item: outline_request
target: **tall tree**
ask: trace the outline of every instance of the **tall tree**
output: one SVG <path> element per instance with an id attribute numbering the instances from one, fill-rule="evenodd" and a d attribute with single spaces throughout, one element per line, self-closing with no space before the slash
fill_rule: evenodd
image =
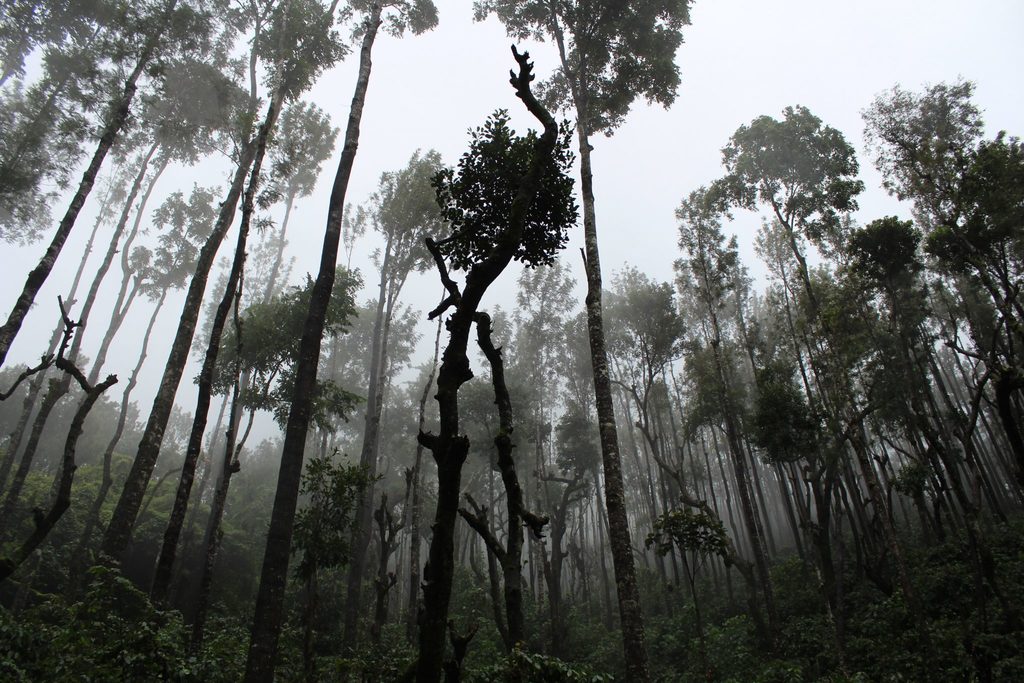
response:
<path id="1" fill-rule="evenodd" d="M 36 48 L 41 54 L 41 76 L 31 83 L 19 78 L 0 95 L 3 104 L 0 129 L 0 239 L 34 242 L 50 219 L 49 206 L 66 190 L 92 131 L 93 119 L 103 116 L 104 104 L 115 98 L 125 61 L 131 59 L 129 52 L 118 48 L 118 43 L 135 39 L 122 33 L 133 16 L 130 6 L 104 0 L 92 0 L 72 5 L 61 2 L 8 2 L 0 16 L 0 61 L 4 62 L 0 83 L 23 69 L 25 57 Z"/>
<path id="2" fill-rule="evenodd" d="M 478 19 L 495 12 L 511 35 L 521 39 L 548 36 L 557 44 L 561 69 L 540 90 L 552 103 L 575 111 L 584 217 L 587 288 L 586 302 L 598 417 L 600 426 L 606 497 L 628 675 L 635 681 L 648 679 L 644 632 L 627 518 L 602 316 L 602 286 L 591 159 L 591 137 L 599 133 L 611 134 L 623 121 L 633 101 L 641 96 L 667 106 L 673 102 L 680 79 L 674 56 L 682 40 L 682 27 L 689 23 L 689 0 L 662 0 L 625 3 L 616 1 L 482 0 L 473 4 Z"/>
<path id="3" fill-rule="evenodd" d="M 54 1 L 12 0 L 0 15 L 0 86 L 4 85 L 10 78 L 25 75 L 25 60 L 36 50 L 54 47 L 60 47 L 92 37 L 96 29 L 96 23 L 102 21 L 114 8 L 101 0 L 90 0 L 86 2 L 68 3 Z"/>
<path id="4" fill-rule="evenodd" d="M 778 618 L 762 522 L 753 502 L 753 488 L 741 432 L 741 407 L 736 400 L 738 380 L 732 359 L 735 346 L 727 336 L 726 321 L 721 319 L 719 314 L 728 304 L 727 296 L 734 283 L 733 274 L 738 262 L 738 252 L 735 237 L 727 244 L 721 229 L 720 216 L 704 191 L 699 190 L 690 194 L 677 211 L 679 222 L 679 244 L 686 256 L 676 264 L 679 285 L 683 292 L 691 296 L 699 308 L 703 343 L 711 351 L 717 380 L 714 384 L 719 410 L 725 424 L 727 441 L 734 468 L 741 510 L 753 551 L 759 582 L 765 600 L 772 639 L 778 627 Z"/>
<path id="5" fill-rule="evenodd" d="M 264 120 L 257 136 L 257 143 L 242 204 L 242 212 L 236 245 L 225 291 L 213 316 L 209 340 L 198 380 L 198 397 L 181 476 L 158 561 L 150 595 L 159 603 L 165 600 L 170 581 L 206 426 L 213 389 L 214 374 L 221 345 L 221 338 L 235 299 L 241 295 L 243 271 L 247 253 L 248 234 L 253 221 L 256 195 L 261 181 L 262 165 L 270 139 L 285 101 L 295 98 L 311 85 L 317 74 L 333 65 L 343 55 L 343 49 L 332 29 L 332 18 L 319 3 L 289 0 L 277 7 L 271 18 L 271 28 L 262 39 L 270 48 L 271 65 L 269 78 L 271 94 Z"/>
<path id="6" fill-rule="evenodd" d="M 332 293 L 347 189 L 357 150 L 361 119 L 366 97 L 372 63 L 372 48 L 385 15 L 382 3 L 352 2 L 352 8 L 359 12 L 357 35 L 361 36 L 359 67 L 342 150 L 329 202 L 320 266 L 312 290 L 297 363 L 293 399 L 290 409 L 255 611 L 245 677 L 248 682 L 272 680 L 278 639 L 283 623 L 283 603 L 292 531 L 308 428 L 310 422 L 312 393 L 315 385 L 326 313 Z M 388 8 L 387 20 L 397 35 L 408 29 L 418 34 L 433 27 L 437 21 L 436 9 L 429 0 L 400 2 Z"/>
<path id="7" fill-rule="evenodd" d="M 458 170 L 448 169 L 435 178 L 439 202 L 453 233 L 442 241 L 426 240 L 448 295 L 429 315 L 431 319 L 455 308 L 447 323 L 449 338 L 438 375 L 439 434 L 421 432 L 418 438 L 431 452 L 438 468 L 438 497 L 428 559 L 423 571 L 423 608 L 419 621 L 419 651 L 415 677 L 422 683 L 440 681 L 443 659 L 445 633 L 454 572 L 454 537 L 463 465 L 470 446 L 468 437 L 460 432 L 458 389 L 472 377 L 467 354 L 468 338 L 484 293 L 514 258 L 528 265 L 550 264 L 567 238 L 567 230 L 577 218 L 571 180 L 564 174 L 571 161 L 566 134 L 561 135 L 553 117 L 536 99 L 529 88 L 534 77 L 528 55 L 512 49 L 519 67 L 509 80 L 528 111 L 543 124 L 545 132 L 517 138 L 507 126 L 507 114 L 499 111 L 472 134 L 470 149 L 460 160 Z M 460 289 L 449 274 L 449 266 L 467 271 L 464 287 Z"/>
<path id="8" fill-rule="evenodd" d="M 285 212 L 274 241 L 276 250 L 263 292 L 263 301 L 269 301 L 280 285 L 280 278 L 287 233 L 292 212 L 296 200 L 309 196 L 313 191 L 323 163 L 330 158 L 339 130 L 332 126 L 328 114 L 314 104 L 297 101 L 286 107 L 281 114 L 278 129 L 269 152 L 269 179 L 261 199 L 263 203 L 283 201 L 285 205 Z"/>
<path id="9" fill-rule="evenodd" d="M 897 569 L 906 598 L 913 604 L 914 594 L 889 513 L 888 504 L 863 437 L 864 420 L 877 407 L 855 379 L 858 357 L 865 349 L 857 335 L 847 336 L 856 329 L 842 329 L 848 315 L 854 315 L 840 292 L 822 277 L 816 287 L 806 254 L 809 243 L 827 255 L 837 253 L 849 229 L 848 213 L 857 208 L 856 197 L 863 189 L 863 183 L 857 179 L 858 165 L 854 150 L 839 131 L 825 124 L 805 107 L 786 107 L 781 120 L 764 115 L 739 128 L 722 151 L 727 175 L 711 187 L 711 196 L 748 210 L 763 206 L 772 214 L 778 242 L 787 245 L 803 287 L 800 296 L 806 304 L 806 326 L 794 346 L 804 345 L 814 382 L 804 381 L 808 399 L 819 402 L 832 438 L 831 453 L 813 476 L 825 484 L 813 488 L 823 520 L 827 520 L 832 486 L 828 480 L 842 469 L 833 459 L 841 457 L 847 445 L 853 451 L 879 518 L 884 538 Z M 819 522 L 823 535 L 816 536 L 822 563 L 829 563 L 826 524 Z M 831 605 L 835 602 L 834 586 L 826 589 Z"/>
<path id="10" fill-rule="evenodd" d="M 476 318 L 477 342 L 490 365 L 494 400 L 498 414 L 498 428 L 493 440 L 497 453 L 496 465 L 501 475 L 506 497 L 506 524 L 505 545 L 501 543 L 488 521 L 486 508 L 479 505 L 467 494 L 466 498 L 472 510 L 460 506 L 459 513 L 484 541 L 489 557 L 493 556 L 502 570 L 504 603 L 504 621 L 498 620 L 499 631 L 509 652 L 522 645 L 526 637 L 522 589 L 522 566 L 523 526 L 528 526 L 537 540 L 541 539 L 548 519 L 530 512 L 526 507 L 513 452 L 514 413 L 510 393 L 506 383 L 503 357 L 500 349 L 494 346 L 490 316 L 481 312 Z"/>
<path id="11" fill-rule="evenodd" d="M 272 22 L 276 19 L 279 31 L 273 33 L 279 37 L 288 31 L 289 12 L 281 11 L 274 15 L 273 8 L 253 4 L 249 13 L 242 16 L 243 23 L 252 27 L 253 35 L 249 63 L 251 76 L 249 95 L 244 111 L 239 117 L 241 125 L 237 135 L 233 175 L 213 228 L 199 253 L 164 371 L 137 454 L 105 534 L 102 549 L 107 556 L 117 560 L 127 547 L 145 490 L 159 454 L 164 432 L 192 342 L 209 274 L 222 241 L 233 221 L 246 179 L 256 158 L 265 150 L 274 121 L 289 87 L 288 78 L 279 78 L 282 71 L 293 72 L 299 83 L 312 75 L 301 73 L 305 65 L 288 61 L 289 55 L 275 55 L 274 51 L 286 43 L 283 39 L 267 44 L 265 35 L 272 30 Z M 269 69 L 273 92 L 264 125 L 256 126 L 254 120 L 259 102 L 254 72 L 259 55 L 268 55 L 273 68 Z M 330 26 L 332 18 L 321 15 L 320 21 Z M 315 72 L 318 66 L 314 63 L 307 66 Z M 305 4 L 300 2 L 297 11 L 302 12 Z"/>
<path id="12" fill-rule="evenodd" d="M 317 578 L 320 571 L 342 565 L 351 559 L 350 534 L 360 493 L 371 483 L 371 478 L 361 466 L 334 463 L 325 458 L 316 457 L 311 459 L 302 480 L 301 492 L 309 497 L 308 503 L 296 514 L 294 550 L 302 554 L 294 572 L 304 583 L 306 604 L 303 615 L 303 656 L 304 670 L 307 680 L 316 680 L 315 659 L 313 654 L 315 622 L 318 598 Z"/>
<path id="13" fill-rule="evenodd" d="M 991 368 L 998 415 L 1014 458 L 1018 485 L 1024 488 L 1024 433 L 1020 430 L 1021 413 L 1014 401 L 1024 390 L 1024 366 L 1019 349 L 1024 341 L 1024 303 L 1019 290 L 1024 271 L 1024 241 L 1019 228 L 1024 209 L 1021 181 L 1024 176 L 1024 150 L 1018 140 L 1001 133 L 992 141 L 982 139 L 983 119 L 972 99 L 974 84 L 970 82 L 933 85 L 920 94 L 897 87 L 878 97 L 864 114 L 867 140 L 890 193 L 913 202 L 915 217 L 926 236 L 926 250 L 934 256 L 941 271 L 959 279 L 957 290 L 975 289 L 986 297 L 995 314 L 991 321 L 970 320 L 972 337 L 979 342 L 974 352 Z M 964 291 L 965 300 L 973 296 Z"/>
<path id="14" fill-rule="evenodd" d="M 442 222 L 430 182 L 441 167 L 441 156 L 433 150 L 422 155 L 417 151 L 403 170 L 383 174 L 377 192 L 370 198 L 369 221 L 371 226 L 384 237 L 385 243 L 377 258 L 380 277 L 371 339 L 366 411 L 359 465 L 376 474 L 380 423 L 386 396 L 385 389 L 389 383 L 389 339 L 397 303 L 406 280 L 412 272 L 425 270 L 429 265 L 429 254 L 423 246 L 424 237 L 439 233 Z M 354 551 L 347 578 L 347 596 L 344 613 L 343 644 L 350 648 L 356 645 L 358 616 L 361 611 L 361 593 L 372 520 L 373 485 L 362 494 L 356 513 L 353 544 Z"/>
<path id="15" fill-rule="evenodd" d="M 232 477 L 240 469 L 241 437 L 239 433 L 243 398 L 240 394 L 239 377 L 243 369 L 248 370 L 256 382 L 263 385 L 259 399 L 251 394 L 249 399 L 259 408 L 271 411 L 280 428 L 285 426 L 294 392 L 301 337 L 314 282 L 307 280 L 305 286 L 290 288 L 267 303 L 254 304 L 242 314 L 238 309 L 239 297 L 235 297 L 234 325 L 229 334 L 225 335 L 223 353 L 219 355 L 219 362 L 231 370 L 222 369 L 217 380 L 230 395 L 231 407 L 225 439 L 221 445 L 219 469 L 202 545 L 204 552 L 196 597 L 188 611 L 192 618 L 192 646 L 197 649 L 203 639 L 215 564 L 220 545 L 221 527 Z M 334 419 L 348 417 L 356 403 L 356 398 L 329 379 L 315 381 L 311 402 L 311 421 L 321 429 L 327 429 Z M 359 277 L 340 267 L 335 277 L 335 287 L 325 318 L 323 334 L 335 336 L 346 331 L 355 312 L 353 296 L 360 283 Z"/>

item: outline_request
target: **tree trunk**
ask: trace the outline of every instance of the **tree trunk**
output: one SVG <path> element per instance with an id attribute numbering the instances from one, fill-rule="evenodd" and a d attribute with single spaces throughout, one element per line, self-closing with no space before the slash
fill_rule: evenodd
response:
<path id="1" fill-rule="evenodd" d="M 100 524 L 100 513 L 113 482 L 111 471 L 113 453 L 121 439 L 126 423 L 130 397 L 136 385 L 140 371 L 148 355 L 148 346 L 156 320 L 166 298 L 167 292 L 165 289 L 153 311 L 144 334 L 140 355 L 133 370 L 123 393 L 115 431 L 107 445 L 102 458 L 103 468 L 101 486 L 87 515 L 77 548 L 72 557 L 73 567 L 69 588 L 72 592 L 77 592 L 81 584 L 81 574 L 87 565 L 87 553 L 91 546 L 94 529 Z"/>
<path id="2" fill-rule="evenodd" d="M 122 281 L 112 310 L 110 320 L 94 359 L 89 375 L 90 381 L 94 382 L 99 375 L 114 337 L 126 318 L 135 296 L 128 298 L 128 288 L 133 275 L 136 275 L 136 289 L 138 285 L 139 279 L 130 266 L 129 255 L 130 247 L 139 232 L 145 209 L 156 185 L 169 163 L 169 158 L 164 157 L 160 161 L 141 198 L 131 230 L 121 250 Z"/>
<path id="3" fill-rule="evenodd" d="M 76 468 L 75 457 L 77 442 L 82 432 L 85 419 L 103 392 L 118 381 L 115 375 L 108 376 L 102 383 L 95 386 L 88 384 L 84 376 L 73 363 L 63 358 L 63 345 L 61 353 L 56 360 L 57 367 L 65 373 L 74 377 L 81 387 L 85 395 L 72 419 L 64 447 L 61 467 L 57 482 L 54 499 L 50 509 L 45 515 L 41 514 L 35 521 L 34 529 L 26 540 L 16 549 L 12 557 L 0 559 L 0 583 L 6 579 L 40 546 L 71 504 L 70 494 Z M 67 335 L 74 326 L 65 316 Z"/>
<path id="4" fill-rule="evenodd" d="M 198 381 L 198 397 L 181 476 L 164 536 L 150 594 L 155 604 L 162 605 L 166 600 L 185 516 L 208 418 L 209 409 L 212 398 L 212 381 L 221 344 L 221 336 L 236 297 L 240 298 L 248 235 L 264 156 L 270 134 L 276 122 L 283 100 L 283 88 L 278 88 L 269 104 L 265 119 L 258 133 L 255 154 L 243 202 L 242 215 L 233 261 L 224 294 L 216 310 L 212 323 L 210 337 Z"/>
<path id="5" fill-rule="evenodd" d="M 319 271 L 311 293 L 309 307 L 301 341 L 291 408 L 289 413 L 274 503 L 271 515 L 246 667 L 245 682 L 272 681 L 278 639 L 283 622 L 283 604 L 295 512 L 318 365 L 327 308 L 333 289 L 345 198 L 358 146 L 359 128 L 370 75 L 372 47 L 381 21 L 381 6 L 373 3 L 365 24 L 360 54 L 359 72 L 350 110 L 345 139 L 330 199 Z"/>
<path id="6" fill-rule="evenodd" d="M 222 203 L 217 222 L 200 251 L 162 378 L 134 461 L 104 537 L 102 552 L 117 562 L 128 545 L 135 520 L 159 453 L 177 389 L 187 361 L 210 272 L 220 245 L 233 220 L 246 176 L 256 152 L 256 140 L 251 140 L 244 146 L 227 195 Z"/>
<path id="7" fill-rule="evenodd" d="M 235 379 L 232 390 L 231 406 L 220 469 L 203 540 L 204 557 L 194 603 L 190 612 L 192 623 L 190 649 L 194 652 L 198 651 L 203 641 L 205 624 L 214 569 L 222 533 L 220 527 L 225 508 L 231 477 L 239 469 L 238 454 L 236 447 L 236 436 L 241 414 L 240 389 L 238 379 L 239 367 L 234 368 Z M 243 331 L 240 324 L 238 312 L 238 301 L 237 297 L 234 313 L 235 334 L 238 346 L 236 356 L 240 360 Z"/>
<path id="8" fill-rule="evenodd" d="M 1000 420 L 1010 445 L 1016 468 L 1015 475 L 1018 487 L 1024 489 L 1024 437 L 1021 433 L 1019 419 L 1015 413 L 1012 398 L 1014 392 L 1019 390 L 1024 383 L 1024 381 L 1011 372 L 1005 372 L 1000 375 L 995 382 L 995 388 L 996 406 Z"/>
<path id="9" fill-rule="evenodd" d="M 497 452 L 497 463 L 506 493 L 506 507 L 507 519 L 506 540 L 504 548 L 491 531 L 484 513 L 467 495 L 467 499 L 474 508 L 473 514 L 461 507 L 458 512 L 484 540 L 489 557 L 498 558 L 503 574 L 506 627 L 502 630 L 508 652 L 525 640 L 525 632 L 522 595 L 522 569 L 523 523 L 529 525 L 536 540 L 541 538 L 546 517 L 538 517 L 526 510 L 513 455 L 514 445 L 511 438 L 514 430 L 513 410 L 504 375 L 504 363 L 500 351 L 493 346 L 490 317 L 479 312 L 476 317 L 478 344 L 491 366 L 492 382 L 499 419 L 499 429 L 494 441 Z"/>
<path id="10" fill-rule="evenodd" d="M 454 568 L 454 539 L 461 480 L 461 470 L 469 448 L 469 438 L 459 433 L 458 388 L 472 377 L 467 354 L 468 337 L 482 297 L 487 289 L 507 266 L 521 242 L 528 210 L 537 191 L 542 161 L 552 153 L 559 130 L 553 118 L 537 101 L 529 90 L 529 83 L 533 77 L 527 56 L 512 49 L 520 68 L 512 81 L 519 97 L 534 116 L 544 124 L 544 132 L 537 140 L 529 169 L 519 181 L 518 191 L 511 207 L 507 227 L 497 235 L 490 253 L 470 268 L 466 276 L 465 291 L 461 292 L 448 275 L 444 260 L 434 241 L 427 239 L 427 245 L 433 255 L 449 297 L 431 313 L 431 318 L 440 315 L 453 305 L 455 310 L 448 320 L 449 340 L 438 375 L 439 434 L 420 433 L 418 438 L 431 451 L 438 468 L 438 496 L 428 561 L 424 570 L 424 606 L 419 623 L 419 656 L 416 666 L 417 683 L 435 683 L 440 680 Z"/>
<path id="11" fill-rule="evenodd" d="M 421 512 L 420 487 L 422 480 L 422 465 L 423 445 L 417 441 L 412 484 L 410 527 L 410 562 L 409 597 L 407 605 L 406 626 L 407 639 L 411 642 L 415 640 L 418 608 L 418 593 L 420 585 L 420 546 L 421 542 L 419 529 Z M 435 380 L 437 368 L 442 320 L 439 316 L 435 338 L 434 355 L 429 376 L 420 398 L 418 414 L 418 433 L 423 432 L 425 427 L 425 415 L 426 403 Z"/>
<path id="12" fill-rule="evenodd" d="M 100 287 L 118 250 L 119 241 L 127 223 L 132 205 L 144 179 L 149 162 L 158 145 L 154 143 L 142 160 L 103 258 L 95 273 L 82 307 L 75 334 L 68 356 L 70 363 L 76 363 L 80 351 L 85 330 Z M 53 409 L 71 388 L 71 375 L 64 372 L 59 380 L 52 380 L 34 421 L 24 453 L 9 487 L 0 516 L 9 520 L 35 456 L 42 433 Z M 95 376 L 88 380 L 90 385 L 95 384 Z"/>
<path id="13" fill-rule="evenodd" d="M 385 248 L 381 265 L 377 304 L 372 334 L 366 409 L 359 465 L 366 469 L 371 478 L 376 475 L 379 428 L 383 405 L 383 389 L 387 350 L 387 340 L 384 334 L 385 318 L 392 310 L 385 310 L 389 266 L 392 252 L 390 238 Z M 371 532 L 374 487 L 372 483 L 362 492 L 357 504 L 353 526 L 351 548 L 343 622 L 342 648 L 348 651 L 354 651 L 358 638 L 358 616 L 362 612 L 361 593 Z"/>
<path id="14" fill-rule="evenodd" d="M 263 293 L 263 297 L 262 301 L 265 303 L 269 302 L 276 292 L 278 287 L 278 279 L 283 261 L 284 250 L 287 242 L 286 235 L 295 198 L 294 194 L 289 194 L 286 198 L 286 205 L 285 212 L 280 229 L 277 236 L 277 251 L 275 255 L 275 259 Z"/>
<path id="15" fill-rule="evenodd" d="M 0 469 L 0 492 L 4 489 L 6 483 L 37 401 L 45 379 L 46 371 L 36 374 L 30 382 L 16 426 L 11 435 Z M 73 307 L 76 303 L 77 291 L 97 234 L 108 209 L 110 192 L 108 191 L 103 200 L 71 285 L 64 300 L 67 307 Z M 54 329 L 45 355 L 52 356 L 57 352 L 64 328 L 62 320 Z"/>
<path id="16" fill-rule="evenodd" d="M 316 567 L 313 567 L 305 583 L 305 602 L 302 619 L 303 636 L 302 640 L 303 668 L 305 680 L 310 683 L 316 680 L 315 655 L 315 644 L 314 631 L 318 599 Z"/>
<path id="17" fill-rule="evenodd" d="M 23 290 L 4 325 L 0 329 L 0 368 L 4 364 L 8 351 L 39 291 L 50 274 L 88 196 L 106 156 L 120 133 L 129 115 L 131 104 L 136 92 L 138 80 L 156 52 L 163 25 L 154 28 L 125 84 L 120 98 L 110 112 L 92 158 L 82 177 L 77 190 L 44 255 L 27 277 Z M 163 15 L 169 18 L 178 0 L 168 0 Z"/>
<path id="18" fill-rule="evenodd" d="M 627 517 L 617 430 L 612 399 L 602 313 L 602 284 L 597 237 L 589 141 L 581 120 L 577 126 L 579 141 L 584 218 L 587 289 L 586 306 L 603 465 L 605 502 L 609 520 L 609 532 L 616 582 L 628 680 L 639 682 L 649 680 L 643 620 L 640 604 Z"/>
<path id="19" fill-rule="evenodd" d="M 374 514 L 374 519 L 378 526 L 379 549 L 377 575 L 375 579 L 375 602 L 374 617 L 370 632 L 374 643 L 379 644 L 381 640 L 382 631 L 387 618 L 388 595 L 397 582 L 397 572 L 387 572 L 390 557 L 397 548 L 397 534 L 403 526 L 401 522 L 396 523 L 393 515 L 387 507 L 387 495 L 382 493 L 380 506 Z"/>

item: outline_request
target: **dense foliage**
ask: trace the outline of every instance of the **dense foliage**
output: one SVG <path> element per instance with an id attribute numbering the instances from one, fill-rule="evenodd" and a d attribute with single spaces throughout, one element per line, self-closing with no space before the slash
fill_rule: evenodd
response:
<path id="1" fill-rule="evenodd" d="M 483 126 L 471 131 L 469 149 L 460 159 L 457 169 L 442 169 L 433 180 L 442 214 L 451 227 L 452 235 L 443 241 L 444 249 L 455 268 L 466 269 L 490 249 L 497 235 L 506 228 L 520 180 L 529 166 L 537 136 L 533 131 L 519 137 L 508 126 L 509 119 L 506 111 L 500 110 L 490 116 Z M 563 125 L 552 158 L 543 163 L 538 195 L 529 207 L 522 244 L 516 251 L 514 259 L 532 267 L 550 265 L 568 240 L 568 230 L 576 224 L 577 210 L 572 178 L 568 175 L 574 157 L 570 150 L 571 127 Z"/>

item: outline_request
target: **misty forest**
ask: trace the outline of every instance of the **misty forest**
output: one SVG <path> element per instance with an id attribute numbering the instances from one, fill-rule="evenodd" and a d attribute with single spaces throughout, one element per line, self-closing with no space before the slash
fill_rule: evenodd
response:
<path id="1" fill-rule="evenodd" d="M 1024 681 L 1024 161 L 1019 74 L 994 83 L 984 65 L 1024 19 L 1016 2 L 982 1 L 988 33 L 957 52 L 927 4 L 915 4 L 905 47 L 883 36 L 848 46 L 860 20 L 811 2 L 790 36 L 777 35 L 748 8 L 717 9 L 687 0 L 483 0 L 467 3 L 411 0 L 5 0 L 0 18 L 0 681 Z M 783 46 L 740 69 L 731 55 L 766 37 Z M 949 57 L 931 70 L 909 56 L 920 49 Z M 974 30 L 959 2 L 949 30 Z"/>

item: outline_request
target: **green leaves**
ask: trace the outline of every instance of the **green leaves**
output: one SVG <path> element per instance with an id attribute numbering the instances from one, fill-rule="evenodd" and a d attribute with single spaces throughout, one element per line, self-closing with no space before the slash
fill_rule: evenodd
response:
<path id="1" fill-rule="evenodd" d="M 403 169 L 382 174 L 378 189 L 371 197 L 367 211 L 372 227 L 386 238 L 386 253 L 381 259 L 382 276 L 392 284 L 398 293 L 410 272 L 425 270 L 431 262 L 423 240 L 428 236 L 438 234 L 443 227 L 443 219 L 436 201 L 432 183 L 442 166 L 440 154 L 432 149 L 422 154 L 418 149 Z"/>
<path id="2" fill-rule="evenodd" d="M 295 570 L 298 576 L 306 580 L 317 570 L 340 566 L 347 562 L 349 550 L 348 543 L 355 510 L 364 489 L 374 480 L 365 467 L 332 462 L 330 457 L 315 457 L 308 462 L 302 480 L 300 493 L 308 497 L 308 503 L 296 515 L 292 547 L 293 552 L 302 552 L 302 558 Z"/>
<path id="3" fill-rule="evenodd" d="M 607 683 L 615 679 L 611 675 L 590 673 L 584 667 L 564 662 L 554 657 L 525 652 L 517 646 L 510 655 L 503 661 L 470 673 L 467 680 L 476 682 L 543 683 Z"/>
<path id="4" fill-rule="evenodd" d="M 318 0 L 288 0 L 277 5 L 271 13 L 269 30 L 258 35 L 257 48 L 270 65 L 269 80 L 273 88 L 283 87 L 286 98 L 293 99 L 309 88 L 320 74 L 345 57 L 349 49 L 334 28 L 334 17 L 328 13 Z"/>
<path id="5" fill-rule="evenodd" d="M 537 134 L 532 130 L 525 136 L 518 136 L 508 127 L 508 111 L 500 110 L 490 116 L 484 125 L 470 132 L 470 149 L 461 158 L 456 169 L 443 169 L 432 180 L 443 217 L 452 227 L 452 235 L 439 243 L 454 268 L 468 270 L 491 250 L 494 242 L 507 226 L 512 206 L 522 179 L 530 165 Z M 544 161 L 536 195 L 528 210 L 523 237 L 513 258 L 530 267 L 551 264 L 568 239 L 568 230 L 576 224 L 578 211 L 569 172 L 574 157 L 569 150 L 570 128 L 563 124 L 551 158 Z"/>
<path id="6" fill-rule="evenodd" d="M 863 190 L 863 183 L 856 179 L 858 167 L 854 149 L 837 129 L 825 125 L 804 106 L 786 107 L 781 121 L 764 115 L 737 129 L 722 153 L 727 175 L 713 186 L 713 190 L 733 205 L 753 210 L 759 202 L 768 206 L 779 220 L 789 228 L 801 233 L 818 247 L 838 244 L 842 215 L 857 209 L 855 196 Z"/>
<path id="7" fill-rule="evenodd" d="M 188 198 L 180 191 L 172 193 L 154 212 L 152 218 L 153 225 L 159 232 L 158 243 L 150 259 L 139 247 L 133 254 L 133 260 L 148 267 L 143 271 L 140 267 L 137 271 L 146 277 L 146 293 L 155 298 L 165 289 L 182 287 L 193 270 L 200 247 L 214 224 L 217 214 L 217 195 L 214 189 L 194 186 Z"/>
<path id="8" fill-rule="evenodd" d="M 983 125 L 979 109 L 970 101 L 975 85 L 967 80 L 951 84 L 942 83 L 929 87 L 922 93 L 909 92 L 898 86 L 878 97 L 864 113 L 865 133 L 870 150 L 874 153 L 876 166 L 885 178 L 885 187 L 899 198 L 913 200 L 918 216 L 928 223 L 941 222 L 957 212 L 956 188 L 970 163 L 971 153 L 981 136 Z"/>
<path id="9" fill-rule="evenodd" d="M 967 272 L 970 268 L 1000 270 L 1020 276 L 1024 268 L 1024 151 L 1019 140 L 1000 133 L 993 141 L 980 143 L 973 155 L 970 165 L 960 182 L 958 196 L 962 218 L 960 222 L 946 221 L 931 232 L 927 244 L 927 251 L 937 257 L 944 267 L 955 272 Z"/>
<path id="10" fill-rule="evenodd" d="M 911 278 L 921 271 L 923 266 L 916 253 L 922 236 L 910 221 L 901 221 L 893 216 L 873 221 L 863 228 L 853 231 L 847 242 L 847 252 L 852 270 L 867 279 L 869 283 L 877 287 L 891 288 L 896 286 L 905 276 Z"/>
<path id="11" fill-rule="evenodd" d="M 313 190 L 322 164 L 330 158 L 338 132 L 337 128 L 332 126 L 330 116 L 315 104 L 303 102 L 295 102 L 285 108 L 280 117 L 272 139 L 272 145 L 269 152 L 270 160 L 270 171 L 269 185 L 260 201 L 269 204 L 283 199 L 288 200 L 308 196 Z"/>
<path id="12" fill-rule="evenodd" d="M 758 371 L 758 384 L 759 390 L 753 428 L 753 441 L 764 450 L 768 459 L 773 462 L 786 462 L 808 457 L 820 440 L 819 425 L 809 407 L 803 394 L 793 381 L 793 369 L 784 363 L 776 362 Z"/>
<path id="13" fill-rule="evenodd" d="M 241 358 L 238 354 L 235 332 L 230 328 L 225 331 L 214 382 L 218 392 L 228 392 L 234 375 L 227 370 L 237 361 L 242 369 L 252 373 L 251 390 L 243 397 L 246 407 L 271 411 L 281 426 L 285 424 L 293 395 L 294 371 L 313 282 L 308 280 L 304 287 L 294 287 L 268 302 L 251 305 L 243 314 Z M 353 295 L 361 284 L 357 274 L 341 269 L 336 278 L 333 292 L 326 316 L 324 334 L 339 334 L 347 328 L 355 310 Z M 319 428 L 332 429 L 333 418 L 345 418 L 360 399 L 329 381 L 318 382 L 312 408 L 312 418 Z"/>
<path id="14" fill-rule="evenodd" d="M 508 34 L 519 40 L 553 38 L 561 40 L 565 48 L 563 69 L 537 88 L 546 102 L 563 110 L 575 104 L 579 124 L 587 134 L 602 132 L 609 134 L 623 122 L 633 101 L 639 97 L 667 106 L 674 101 L 680 78 L 674 55 L 682 42 L 682 28 L 690 23 L 689 0 L 648 0 L 629 2 L 606 0 L 595 2 L 550 2 L 546 0 L 485 0 L 474 3 L 475 17 L 480 21 L 493 12 L 505 24 Z"/>
<path id="15" fill-rule="evenodd" d="M 689 552 L 700 558 L 705 558 L 715 555 L 725 558 L 728 553 L 728 539 L 723 525 L 718 519 L 703 512 L 697 512 L 686 509 L 673 509 L 661 515 L 654 521 L 653 530 L 645 540 L 645 546 L 649 548 L 653 546 L 659 555 L 665 555 L 671 552 L 674 547 L 683 552 Z"/>
<path id="16" fill-rule="evenodd" d="M 607 298 L 606 310 L 609 321 L 609 349 L 629 365 L 641 383 L 650 384 L 668 363 L 682 355 L 685 323 L 677 308 L 674 290 L 670 284 L 651 281 L 647 276 L 634 268 L 628 268 L 616 277 L 614 289 Z"/>

